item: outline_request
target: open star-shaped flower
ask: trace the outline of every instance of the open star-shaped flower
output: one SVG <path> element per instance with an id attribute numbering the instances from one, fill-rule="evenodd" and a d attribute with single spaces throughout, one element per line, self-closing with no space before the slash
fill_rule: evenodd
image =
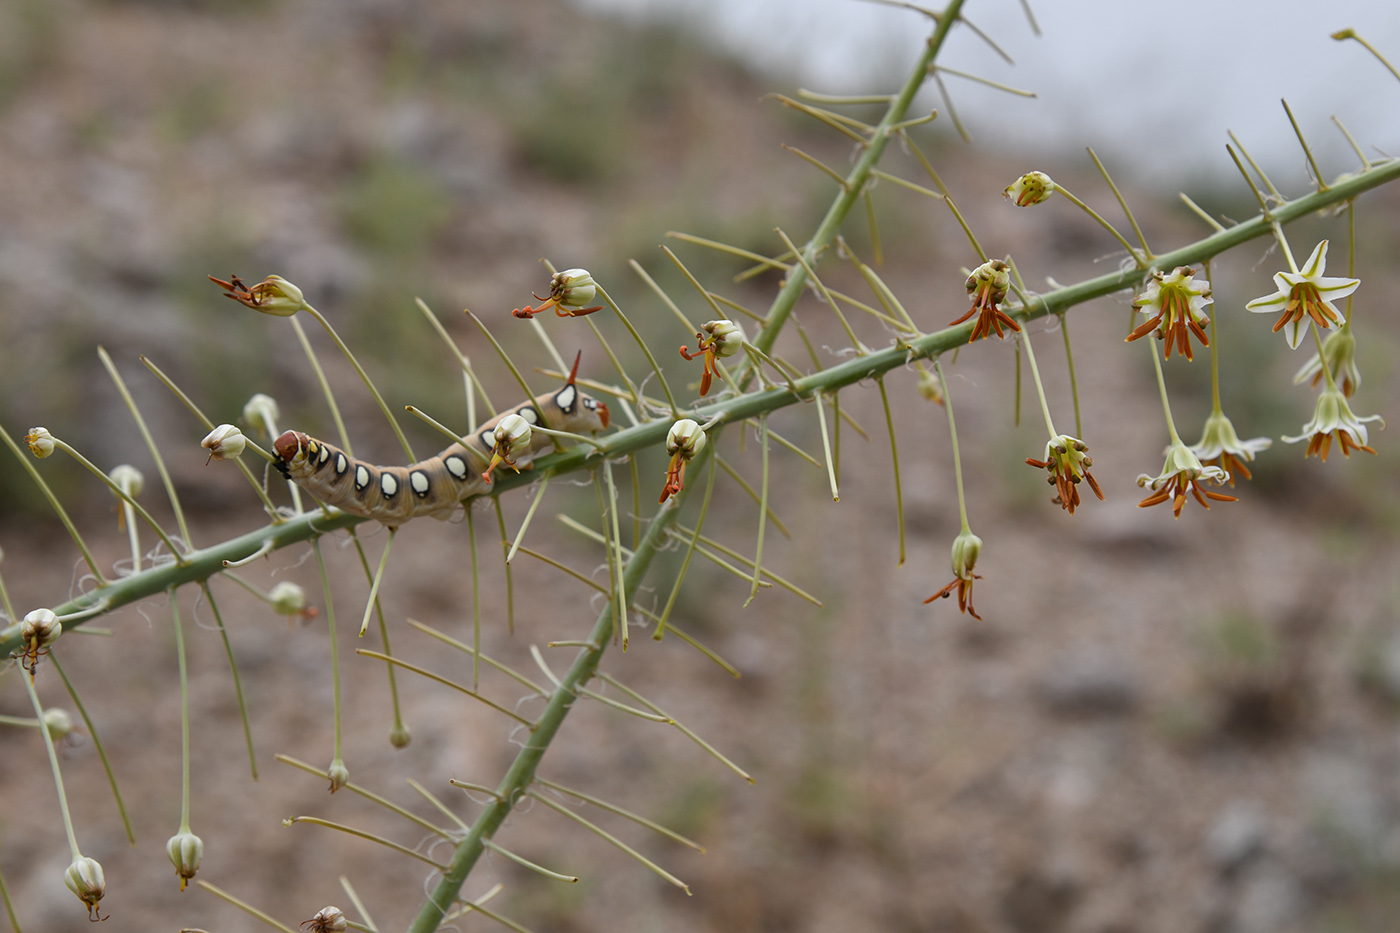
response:
<path id="1" fill-rule="evenodd" d="M 1316 322 L 1319 328 L 1325 330 L 1345 322 L 1344 314 L 1332 303 L 1353 293 L 1360 284 L 1359 279 L 1324 276 L 1328 246 L 1328 240 L 1322 240 L 1314 249 L 1300 272 L 1278 272 L 1273 277 L 1277 288 L 1275 293 L 1252 300 L 1246 304 L 1246 309 L 1256 313 L 1279 313 L 1273 332 L 1283 331 L 1290 347 L 1297 349 L 1312 322 Z"/>
<path id="2" fill-rule="evenodd" d="M 1193 333 L 1202 346 L 1209 346 L 1209 340 L 1201 325 L 1210 321 L 1202 309 L 1212 302 L 1210 283 L 1203 279 L 1196 279 L 1194 270 L 1188 267 L 1178 267 L 1169 274 L 1154 272 L 1140 295 L 1133 302 L 1134 307 L 1151 317 L 1125 339 L 1130 342 L 1155 331 L 1163 342 L 1164 359 L 1170 359 L 1173 347 L 1190 361 L 1193 357 L 1190 337 Z"/>
<path id="3" fill-rule="evenodd" d="M 1201 484 L 1208 481 L 1220 486 L 1229 479 L 1227 473 L 1218 466 L 1204 466 L 1194 452 L 1178 440 L 1169 447 L 1162 473 L 1155 477 L 1144 474 L 1137 478 L 1138 486 L 1150 488 L 1153 493 L 1139 503 L 1139 507 L 1147 507 L 1171 500 L 1174 516 L 1179 518 L 1189 492 L 1204 509 L 1210 509 L 1207 499 L 1222 501 L 1238 501 L 1235 497 L 1207 490 Z"/>

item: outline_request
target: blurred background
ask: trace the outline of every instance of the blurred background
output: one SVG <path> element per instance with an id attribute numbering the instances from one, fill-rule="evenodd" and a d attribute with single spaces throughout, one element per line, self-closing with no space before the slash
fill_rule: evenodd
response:
<path id="1" fill-rule="evenodd" d="M 1158 472 L 1166 437 L 1143 344 L 1124 345 L 1130 298 L 1117 295 L 1071 313 L 1085 432 L 1107 500 L 1066 516 L 1026 459 L 1044 453 L 1029 387 L 1016 425 L 1014 350 L 993 340 L 961 352 L 951 370 L 973 528 L 986 542 L 974 598 L 984 623 L 922 600 L 945 585 L 958 518 L 944 411 L 918 396 L 912 369 L 885 379 L 898 435 L 907 545 L 902 567 L 892 463 L 876 386 L 853 387 L 840 402 L 872 439 L 842 428 L 842 501 L 830 505 L 824 471 L 775 448 L 772 500 L 792 537 L 768 533 L 764 563 L 823 601 L 821 610 L 775 588 L 742 609 L 748 585 L 709 564 L 692 568 L 675 621 L 741 670 L 738 681 L 672 637 L 658 644 L 640 633 L 604 666 L 717 746 L 758 780 L 750 787 L 673 730 L 581 703 L 541 775 L 611 799 L 692 835 L 709 850 L 703 856 L 592 815 L 692 885 L 689 898 L 543 806 L 514 814 L 498 841 L 583 881 L 560 886 L 499 858 L 483 863 L 467 894 L 506 882 L 497 906 L 534 930 L 1219 931 L 1389 931 L 1400 903 L 1400 667 L 1396 455 L 1378 430 L 1375 455 L 1303 461 L 1301 447 L 1275 443 L 1231 504 L 1138 510 L 1137 474 Z M 829 178 L 781 148 L 792 145 L 843 171 L 853 157 L 850 142 L 766 94 L 890 92 L 929 31 L 920 13 L 863 3 L 407 2 L 403 0 L 9 0 L 0 10 L 0 422 L 13 437 L 42 423 L 105 468 L 128 461 L 147 473 L 146 505 L 164 520 L 153 463 L 94 351 L 107 348 L 161 445 L 199 547 L 257 528 L 264 519 L 243 480 L 197 448 L 204 429 L 139 363 L 144 353 L 217 420 L 234 421 L 254 391 L 277 397 L 285 426 L 334 436 L 315 378 L 287 324 L 226 301 L 204 276 L 281 274 L 298 284 L 362 358 L 394 409 L 411 402 L 452 425 L 466 421 L 458 366 L 413 304 L 421 296 L 472 359 L 498 408 L 521 392 L 461 309 L 478 313 L 541 392 L 551 359 L 510 312 L 549 287 L 545 266 L 586 267 L 617 297 L 689 399 L 700 370 L 670 349 L 690 337 L 627 265 L 634 259 L 694 321 L 713 315 L 657 247 L 667 242 L 707 286 L 761 314 L 778 282 L 665 233 L 679 230 L 770 255 L 809 235 L 834 195 Z M 1082 148 L 1103 156 L 1159 252 L 1206 233 L 1177 190 L 1218 216 L 1244 219 L 1257 208 L 1222 149 L 1232 128 L 1288 197 L 1307 191 L 1305 164 L 1277 99 L 1286 95 L 1329 179 L 1357 165 L 1329 116 L 1337 114 L 1373 159 L 1397 146 L 1400 85 L 1361 46 L 1326 38 L 1350 25 L 1392 57 L 1400 54 L 1400 16 L 1384 4 L 1226 4 L 1047 4 L 1036 39 L 1016 2 L 988 2 L 966 12 L 1019 62 L 1013 69 L 967 29 L 956 34 L 945 64 L 1040 93 L 1026 101 L 945 77 L 972 143 L 959 139 L 937 94 L 919 101 L 944 115 L 916 134 L 990 254 L 1012 254 L 1033 289 L 1101 274 L 1121 259 L 1114 241 L 1062 200 L 1016 212 L 999 195 L 1022 171 L 1044 169 L 1113 220 L 1120 215 Z M 375 829 L 440 858 L 416 828 L 272 760 L 281 751 L 324 768 L 331 754 L 327 611 L 309 552 L 292 548 L 246 572 L 255 583 L 301 582 L 323 615 L 295 628 L 238 588 L 215 581 L 252 714 L 260 779 L 251 780 L 223 649 L 207 605 L 181 594 L 193 631 L 194 831 L 206 840 L 203 878 L 296 925 L 355 885 L 381 929 L 400 929 L 418 906 L 425 866 L 284 818 L 307 813 Z M 90 739 L 66 745 L 63 764 L 83 850 L 105 865 L 111 929 L 244 929 L 244 917 L 198 888 L 180 893 L 162 846 L 179 819 L 179 705 L 168 607 L 155 599 L 111 618 L 112 638 L 66 637 L 60 653 L 95 715 L 137 824 L 138 846 L 128 848 Z M 502 717 L 400 674 L 412 745 L 393 751 L 385 674 L 341 637 L 351 778 L 426 817 L 441 818 L 403 783 L 411 775 L 473 817 L 447 777 L 494 785 L 522 739 Z M 1212 262 L 1226 408 L 1244 437 L 1298 433 L 1316 396 L 1290 379 L 1303 360 L 1242 305 L 1269 290 L 1278 255 L 1256 241 Z M 5 727 L 0 747 L 0 863 L 24 930 L 81 930 L 88 922 L 60 879 L 69 858 L 38 736 Z M 473 588 L 464 523 L 414 522 L 397 538 L 382 594 L 397 652 L 453 677 L 470 669 L 403 624 L 407 615 L 459 636 L 470 631 Z M 962 315 L 971 251 L 943 205 L 887 183 L 876 188 L 883 276 L 925 331 Z M 539 679 L 528 646 L 583 636 L 593 619 L 587 588 L 540 563 L 516 562 L 513 636 L 490 511 L 477 510 L 486 650 Z M 1358 414 L 1395 412 L 1394 341 L 1382 325 L 1398 276 L 1400 193 L 1381 189 L 1357 205 Z M 13 457 L 0 458 L 0 566 L 19 615 L 83 587 L 74 548 Z M 600 556 L 552 516 L 598 522 L 593 489 L 553 483 L 528 543 L 600 580 Z M 58 456 L 39 465 L 106 564 L 125 554 L 110 495 Z M 399 463 L 402 453 L 348 366 L 312 332 L 360 457 Z M 1166 366 L 1178 426 L 1194 442 L 1211 403 L 1205 354 Z M 755 510 L 742 489 L 721 475 L 706 529 L 742 554 L 754 553 Z M 1031 325 L 1059 430 L 1074 425 L 1057 326 Z M 358 620 L 367 588 L 353 549 L 328 547 L 340 618 Z M 1346 216 L 1312 217 L 1289 229 L 1295 256 L 1330 237 L 1333 274 L 1346 264 Z M 582 321 L 544 321 L 563 354 L 582 348 L 588 378 L 617 380 Z M 810 296 L 797 311 L 823 366 L 841 358 L 845 333 Z M 775 414 L 772 428 L 814 452 L 821 442 L 811 407 Z M 638 464 L 643 515 L 663 482 L 664 458 L 651 451 Z M 756 484 L 757 445 L 729 432 L 722 453 Z M 25 716 L 28 703 L 13 670 L 0 684 L 0 713 Z M 926 184 L 916 160 L 891 146 L 884 169 Z M 876 244 L 859 216 L 842 232 L 867 262 Z M 828 261 L 822 277 L 850 294 L 865 294 L 852 272 Z M 646 371 L 612 323 L 599 321 L 632 374 Z M 504 497 L 507 527 L 518 528 L 531 492 Z M 441 441 L 414 421 L 404 426 L 420 455 Z M 521 688 L 487 679 L 486 690 L 511 706 Z M 677 553 L 651 576 L 663 603 Z M 69 705 L 52 678 L 39 678 L 45 703 Z M 891 335 L 858 320 L 862 340 L 881 348 Z M 800 364 L 808 353 L 792 334 L 779 351 Z M 559 671 L 574 650 L 540 648 Z M 372 560 L 386 535 L 361 531 Z"/>

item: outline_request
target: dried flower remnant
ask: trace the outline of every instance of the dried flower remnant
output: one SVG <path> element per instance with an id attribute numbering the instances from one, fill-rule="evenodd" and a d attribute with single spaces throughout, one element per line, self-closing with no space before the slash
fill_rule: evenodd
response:
<path id="1" fill-rule="evenodd" d="M 1297 385 L 1309 380 L 1314 387 L 1323 379 L 1323 360 L 1335 379 L 1340 379 L 1342 393 L 1348 398 L 1352 397 L 1361 384 L 1362 376 L 1356 361 L 1356 340 L 1349 322 L 1323 340 L 1320 354 L 1315 353 L 1307 363 L 1294 375 L 1293 383 Z"/>
<path id="2" fill-rule="evenodd" d="M 1003 191 L 1003 197 L 1012 201 L 1017 207 L 1025 207 L 1039 204 L 1049 199 L 1056 189 L 1055 183 L 1046 173 L 1034 171 L 1022 176 Z"/>
<path id="3" fill-rule="evenodd" d="M 674 423 L 667 436 L 667 451 L 671 456 L 667 471 L 667 478 L 659 502 L 664 503 L 673 495 L 684 489 L 684 475 L 686 465 L 703 450 L 707 442 L 707 437 L 698 423 L 690 419 L 680 419 Z"/>
<path id="4" fill-rule="evenodd" d="M 1014 320 L 999 308 L 1000 302 L 1004 300 L 1010 285 L 1010 266 L 1002 260 L 990 260 L 975 268 L 966 280 L 966 289 L 973 298 L 972 307 L 966 314 L 951 322 L 949 326 L 954 326 L 965 322 L 975 314 L 977 319 L 968 341 L 974 342 L 981 337 L 990 337 L 994 329 L 999 338 L 1004 339 L 1003 325 L 1018 332 L 1022 329 Z"/>
<path id="5" fill-rule="evenodd" d="M 603 305 L 588 306 L 596 298 L 597 284 L 586 269 L 576 268 L 556 273 L 552 276 L 549 296 L 545 299 L 532 292 L 532 296 L 542 303 L 537 307 L 528 306 L 511 311 L 516 318 L 527 319 L 552 308 L 559 317 L 573 317 L 587 315 L 602 309 Z"/>
<path id="6" fill-rule="evenodd" d="M 1309 444 L 1304 458 L 1317 454 L 1325 462 L 1328 456 L 1333 437 L 1344 455 L 1349 458 L 1351 450 L 1360 450 L 1375 454 L 1375 450 L 1368 445 L 1368 433 L 1365 422 L 1379 421 L 1383 429 L 1385 423 L 1379 414 L 1359 418 L 1351 410 L 1343 392 L 1334 386 L 1328 386 L 1319 396 L 1312 421 L 1304 425 L 1302 434 L 1298 436 L 1283 436 L 1285 443 L 1297 443 L 1307 440 Z"/>
<path id="7" fill-rule="evenodd" d="M 1209 481 L 1219 486 L 1229 480 L 1229 475 L 1218 466 L 1204 466 L 1193 451 L 1178 440 L 1168 448 L 1162 473 L 1155 477 L 1144 474 L 1137 478 L 1138 486 L 1150 488 L 1153 492 L 1139 503 L 1139 507 L 1148 507 L 1172 500 L 1174 517 L 1179 518 L 1188 492 L 1205 508 L 1209 510 L 1207 499 L 1219 501 L 1238 501 L 1236 497 L 1210 491 L 1203 488 L 1201 483 Z"/>
<path id="8" fill-rule="evenodd" d="M 1177 267 L 1170 275 L 1158 271 L 1153 273 L 1141 295 L 1134 300 L 1133 305 L 1150 318 L 1131 333 L 1124 341 L 1130 342 L 1154 332 L 1163 343 L 1164 359 L 1170 359 L 1173 347 L 1189 360 L 1193 359 L 1190 336 L 1194 335 L 1202 346 L 1209 346 L 1209 340 L 1201 325 L 1210 321 L 1202 309 L 1213 302 L 1209 281 L 1195 279 L 1195 270 L 1188 267 Z"/>
<path id="9" fill-rule="evenodd" d="M 1252 300 L 1246 304 L 1246 309 L 1256 313 L 1280 313 L 1272 332 L 1283 330 L 1291 349 L 1298 347 L 1311 324 L 1315 322 L 1320 329 L 1330 329 L 1332 324 L 1345 324 L 1345 318 L 1333 302 L 1352 294 L 1360 284 L 1359 279 L 1323 276 L 1329 241 L 1323 240 L 1317 244 L 1301 272 L 1280 272 L 1273 275 L 1277 292 Z"/>
<path id="10" fill-rule="evenodd" d="M 743 345 L 746 339 L 741 327 L 732 321 L 726 319 L 707 321 L 696 334 L 698 342 L 697 349 L 693 352 L 686 346 L 679 347 L 680 356 L 689 361 L 703 355 L 703 372 L 700 391 L 702 397 L 708 393 L 713 378 L 719 376 L 716 358 L 727 358 L 737 353 Z"/>
<path id="11" fill-rule="evenodd" d="M 259 312 L 276 316 L 290 317 L 306 307 L 302 292 L 297 286 L 277 275 L 269 275 L 266 279 L 250 288 L 236 275 L 231 275 L 227 282 L 212 276 L 208 279 L 225 290 L 225 296 Z"/>
<path id="12" fill-rule="evenodd" d="M 1233 487 L 1237 474 L 1251 480 L 1252 474 L 1245 461 L 1253 461 L 1256 454 L 1272 446 L 1272 439 L 1265 437 L 1242 440 L 1238 437 L 1232 422 L 1223 412 L 1217 411 L 1207 419 L 1201 440 L 1190 448 L 1205 466 L 1213 464 L 1226 471 L 1229 484 Z"/>
<path id="13" fill-rule="evenodd" d="M 529 449 L 532 433 L 531 424 L 518 414 L 512 413 L 502 418 L 493 431 L 494 444 L 490 464 L 482 474 L 482 480 L 489 484 L 492 480 L 491 473 L 496 467 L 503 464 L 519 473 L 514 457 Z"/>
<path id="14" fill-rule="evenodd" d="M 1026 458 L 1026 464 L 1049 471 L 1048 482 L 1057 488 L 1057 496 L 1053 501 L 1072 515 L 1081 502 L 1077 486 L 1085 479 L 1099 500 L 1105 499 L 1103 492 L 1089 470 L 1094 460 L 1087 455 L 1088 447 L 1083 441 L 1068 435 L 1060 435 L 1047 442 L 1044 461 Z"/>

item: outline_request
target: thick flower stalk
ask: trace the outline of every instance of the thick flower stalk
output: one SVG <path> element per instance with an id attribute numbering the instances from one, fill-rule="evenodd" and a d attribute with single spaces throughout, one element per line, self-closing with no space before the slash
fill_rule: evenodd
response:
<path id="1" fill-rule="evenodd" d="M 1162 473 L 1154 477 L 1146 474 L 1138 476 L 1137 485 L 1151 489 L 1153 493 L 1139 502 L 1139 507 L 1147 507 L 1172 500 L 1174 517 L 1179 518 L 1189 492 L 1203 508 L 1209 509 L 1208 499 L 1219 501 L 1237 501 L 1237 497 L 1206 490 L 1201 483 L 1210 482 L 1220 486 L 1230 478 L 1219 466 L 1205 466 L 1189 447 L 1177 439 L 1168 449 Z"/>
<path id="2" fill-rule="evenodd" d="M 1130 342 L 1154 332 L 1163 343 L 1164 360 L 1170 358 L 1173 347 L 1189 360 L 1193 359 L 1190 337 L 1194 335 L 1203 347 L 1211 344 L 1202 326 L 1210 320 L 1202 309 L 1213 302 L 1209 280 L 1195 278 L 1195 269 L 1179 266 L 1168 275 L 1158 271 L 1153 273 L 1142 293 L 1132 303 L 1141 313 L 1149 315 L 1149 319 L 1135 329 L 1125 340 Z"/>
<path id="3" fill-rule="evenodd" d="M 1252 479 L 1252 473 L 1245 464 L 1253 461 L 1256 454 L 1272 446 L 1272 438 L 1262 437 L 1245 440 L 1239 438 L 1231 421 L 1222 411 L 1217 410 L 1207 420 L 1204 427 L 1202 439 L 1190 449 L 1204 465 L 1214 465 L 1226 471 L 1228 483 L 1233 487 L 1238 474 L 1247 479 Z"/>
<path id="4" fill-rule="evenodd" d="M 1072 515 L 1080 503 L 1079 484 L 1085 480 L 1098 498 L 1102 500 L 1106 497 L 1089 470 L 1094 460 L 1087 454 L 1088 446 L 1082 441 L 1068 435 L 1059 435 L 1047 441 L 1044 460 L 1027 458 L 1025 462 L 1029 465 L 1047 470 L 1049 474 L 1047 481 L 1057 489 L 1056 503 Z"/>
<path id="5" fill-rule="evenodd" d="M 1361 282 L 1356 278 L 1324 276 L 1328 246 L 1328 240 L 1322 240 L 1316 246 L 1301 270 L 1275 273 L 1276 292 L 1253 300 L 1246 304 L 1246 309 L 1256 313 L 1279 313 L 1272 330 L 1276 333 L 1282 330 L 1291 348 L 1297 348 L 1313 322 L 1323 331 L 1345 323 L 1344 314 L 1332 303 L 1353 293 Z"/>
<path id="6" fill-rule="evenodd" d="M 1348 459 L 1352 450 L 1360 450 L 1375 454 L 1375 450 L 1368 445 L 1368 433 L 1365 423 L 1378 420 L 1384 429 L 1384 422 L 1380 415 L 1358 417 L 1351 410 L 1344 393 L 1334 385 L 1330 385 L 1319 395 L 1313 419 L 1303 427 L 1303 433 L 1298 436 L 1283 436 L 1285 443 L 1309 442 L 1304 458 L 1317 454 L 1326 462 L 1334 437 L 1343 453 Z"/>
<path id="7" fill-rule="evenodd" d="M 973 304 L 968 312 L 950 323 L 949 326 L 957 326 L 977 314 L 977 319 L 968 341 L 973 342 L 982 337 L 989 337 L 994 329 L 1000 339 L 1006 338 L 1001 325 L 1018 332 L 1022 329 L 1012 318 L 1000 309 L 999 305 L 1005 298 L 1010 286 L 1010 266 L 1002 260 L 990 260 L 975 268 L 967 279 L 965 285 L 968 292 L 973 298 Z"/>

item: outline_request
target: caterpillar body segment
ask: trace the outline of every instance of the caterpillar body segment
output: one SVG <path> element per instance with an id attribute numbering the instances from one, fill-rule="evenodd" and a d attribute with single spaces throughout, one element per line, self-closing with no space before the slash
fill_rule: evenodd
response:
<path id="1" fill-rule="evenodd" d="M 542 412 L 549 428 L 579 434 L 595 434 L 609 426 L 609 412 L 606 404 L 579 391 L 575 384 L 577 360 L 568 382 L 558 391 L 540 396 L 501 413 L 433 457 L 405 466 L 377 466 L 349 456 L 337 447 L 297 431 L 286 431 L 274 441 L 278 471 L 319 500 L 354 515 L 372 518 L 393 529 L 415 517 L 429 515 L 446 519 L 469 497 L 489 491 L 490 481 L 481 474 L 492 460 L 495 427 L 508 415 L 518 415 L 531 425 L 541 425 Z M 517 466 L 525 469 L 535 457 L 554 449 L 554 439 L 541 432 L 533 432 L 528 449 L 514 456 Z"/>

